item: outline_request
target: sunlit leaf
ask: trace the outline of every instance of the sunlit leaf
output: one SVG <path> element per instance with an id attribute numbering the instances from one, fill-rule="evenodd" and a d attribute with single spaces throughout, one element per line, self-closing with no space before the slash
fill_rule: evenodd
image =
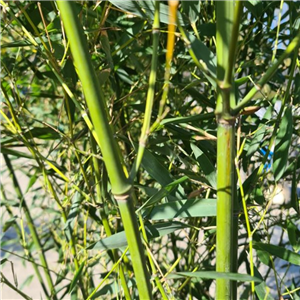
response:
<path id="1" fill-rule="evenodd" d="M 273 169 L 275 180 L 278 181 L 282 176 L 286 168 L 289 154 L 289 147 L 290 147 L 293 130 L 293 121 L 292 112 L 290 107 L 288 107 L 285 112 L 283 116 L 280 124 L 278 133 L 276 137 L 276 141 L 275 145 L 274 154 Z"/>
<path id="2" fill-rule="evenodd" d="M 230 273 L 210 271 L 198 271 L 194 272 L 180 272 L 169 274 L 166 279 L 179 279 L 187 277 L 192 277 L 202 279 L 226 279 L 234 281 L 243 281 L 245 282 L 250 281 L 259 282 L 262 280 L 257 278 L 246 274 L 234 273 Z"/>
<path id="3" fill-rule="evenodd" d="M 156 223 L 152 225 L 150 224 L 145 224 L 145 228 L 147 235 L 149 239 L 157 238 L 171 233 L 177 230 L 182 229 L 189 226 L 185 224 L 180 222 L 163 222 L 161 223 Z M 125 247 L 127 246 L 127 241 L 125 231 L 122 231 L 101 240 L 87 247 L 88 250 L 94 249 L 95 250 L 106 250 Z"/>
<path id="4" fill-rule="evenodd" d="M 146 208 L 143 212 L 143 217 L 153 220 L 169 219 L 180 218 L 199 217 L 212 216 L 216 216 L 216 199 L 190 199 L 188 200 L 182 200 L 174 201 L 155 206 L 150 208 Z"/>
<path id="5" fill-rule="evenodd" d="M 300 266 L 300 254 L 298 254 L 287 249 L 283 247 L 270 244 L 267 244 L 258 242 L 254 242 L 253 246 L 254 248 L 255 249 L 265 251 L 276 257 L 280 258 L 289 262 L 292 264 Z"/>

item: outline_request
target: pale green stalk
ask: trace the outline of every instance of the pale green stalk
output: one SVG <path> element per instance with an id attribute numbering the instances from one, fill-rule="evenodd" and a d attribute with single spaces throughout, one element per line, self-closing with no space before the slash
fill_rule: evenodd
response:
<path id="1" fill-rule="evenodd" d="M 102 194 L 100 183 L 102 179 L 100 170 L 99 161 L 94 155 L 93 158 L 93 165 L 94 169 L 96 186 L 97 204 L 100 204 L 100 216 L 107 236 L 111 236 L 112 234 L 107 215 L 106 215 L 104 207 L 105 203 L 104 202 L 105 197 L 104 192 Z M 127 285 L 123 266 L 121 262 L 120 264 L 120 268 L 119 270 L 121 282 L 124 292 L 126 300 L 130 300 L 131 299 L 129 290 Z M 95 154 L 97 154 L 96 145 L 94 140 L 92 136 L 91 135 L 90 139 L 92 151 Z M 115 263 L 119 260 L 119 256 L 117 251 L 116 249 L 112 249 L 112 256 Z"/>
<path id="2" fill-rule="evenodd" d="M 240 2 L 220 1 L 216 3 L 217 27 L 216 37 L 217 51 L 217 78 L 218 82 L 217 91 L 217 101 L 215 113 L 217 117 L 218 127 L 217 138 L 217 231 L 216 254 L 216 272 L 231 272 L 234 264 L 233 259 L 236 259 L 236 254 L 232 252 L 238 248 L 232 243 L 237 240 L 233 238 L 233 234 L 237 234 L 235 226 L 237 226 L 237 220 L 233 223 L 233 210 L 236 203 L 235 174 L 234 162 L 235 154 L 235 117 L 230 114 L 231 106 L 235 104 L 235 97 L 233 85 L 233 69 L 234 69 L 236 46 L 238 37 L 240 17 L 242 9 Z M 216 299 L 229 300 L 235 292 L 229 279 L 217 279 L 216 288 Z"/>
<path id="3" fill-rule="evenodd" d="M 159 1 L 155 1 L 155 10 L 153 26 L 152 30 L 153 38 L 153 50 L 151 66 L 149 81 L 148 94 L 147 92 L 146 106 L 141 134 L 139 141 L 139 146 L 137 154 L 136 162 L 134 166 L 133 172 L 131 175 L 132 178 L 134 178 L 139 169 L 142 159 L 146 145 L 149 134 L 151 118 L 153 103 L 154 103 L 155 87 L 157 71 L 158 46 L 159 38 L 160 27 L 159 18 Z"/>
<path id="4" fill-rule="evenodd" d="M 74 61 L 82 86 L 85 97 L 98 140 L 102 155 L 104 160 L 114 196 L 118 203 L 127 239 L 140 298 L 141 299 L 152 299 L 152 295 L 149 276 L 146 264 L 144 249 L 141 240 L 133 204 L 135 199 L 134 193 L 132 189 L 132 185 L 127 177 L 127 173 L 121 156 L 120 149 L 114 136 L 112 128 L 109 123 L 107 110 L 103 93 L 91 61 L 86 39 L 84 35 L 83 30 L 77 17 L 72 2 L 64 1 L 57 1 L 60 13 L 69 42 Z"/>

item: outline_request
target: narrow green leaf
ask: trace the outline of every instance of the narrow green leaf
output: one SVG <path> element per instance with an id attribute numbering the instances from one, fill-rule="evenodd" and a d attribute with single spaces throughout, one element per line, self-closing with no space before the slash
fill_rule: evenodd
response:
<path id="1" fill-rule="evenodd" d="M 198 60 L 202 60 L 206 65 L 209 71 L 214 75 L 216 74 L 216 57 L 214 53 L 203 43 L 199 40 L 192 34 L 188 32 L 186 32 L 188 38 L 191 44 L 191 46 Z"/>
<path id="2" fill-rule="evenodd" d="M 7 260 L 7 258 L 4 258 L 0 260 L 0 265 L 4 264 Z"/>
<path id="3" fill-rule="evenodd" d="M 202 120 L 212 120 L 215 118 L 215 114 L 213 113 L 206 113 L 204 114 L 199 114 L 191 116 L 183 117 L 176 117 L 163 119 L 160 124 L 162 125 L 169 124 L 178 124 L 183 123 L 194 122 Z"/>
<path id="4" fill-rule="evenodd" d="M 291 207 L 293 207 L 298 214 L 298 215 L 300 214 L 298 196 L 298 188 L 299 178 L 297 181 L 297 166 L 298 165 L 296 160 L 293 164 L 292 176 L 291 193 Z M 298 162 L 300 158 L 299 156 L 298 160 Z"/>
<path id="5" fill-rule="evenodd" d="M 270 254 L 268 252 L 261 250 L 257 250 L 257 253 L 259 260 L 260 261 L 266 265 L 269 266 L 270 260 Z"/>
<path id="6" fill-rule="evenodd" d="M 253 156 L 254 153 L 259 149 L 261 142 L 262 141 L 265 134 L 266 129 L 266 125 L 262 124 L 259 128 L 255 133 L 251 141 L 247 151 L 246 156 L 249 157 Z"/>
<path id="7" fill-rule="evenodd" d="M 180 222 L 162 222 L 154 224 L 145 224 L 145 228 L 148 238 L 151 239 L 157 238 L 171 233 L 177 230 L 182 229 L 188 227 L 188 225 Z M 122 231 L 101 240 L 87 247 L 87 250 L 105 250 L 121 248 L 127 246 L 127 241 L 125 231 Z"/>
<path id="8" fill-rule="evenodd" d="M 68 293 L 71 293 L 75 287 L 77 283 L 80 278 L 82 272 L 85 264 L 85 261 L 83 261 L 75 274 L 73 280 L 72 278 L 71 284 L 70 284 Z"/>
<path id="9" fill-rule="evenodd" d="M 187 277 L 192 277 L 204 279 L 217 279 L 221 278 L 222 279 L 226 279 L 234 281 L 240 281 L 245 282 L 252 281 L 257 282 L 261 282 L 261 279 L 245 274 L 243 274 L 226 272 L 206 271 L 199 271 L 195 272 L 180 272 L 169 274 L 166 279 L 179 279 Z"/>
<path id="10" fill-rule="evenodd" d="M 299 265 L 300 267 L 300 255 L 294 252 L 283 247 L 277 246 L 270 244 L 266 244 L 258 242 L 254 242 L 253 245 L 254 249 L 259 250 L 265 251 L 277 257 L 287 261 L 291 263 L 292 264 Z"/>
<path id="11" fill-rule="evenodd" d="M 138 210 L 139 211 L 146 207 L 150 206 L 156 203 L 166 196 L 171 192 L 180 184 L 188 179 L 187 175 L 182 177 L 165 186 L 161 189 L 155 194 L 148 199 Z"/>
<path id="12" fill-rule="evenodd" d="M 290 220 L 288 218 L 287 223 L 287 225 L 286 226 L 290 243 L 292 246 L 295 252 L 296 252 L 300 251 L 300 231 L 296 225 Z"/>
<path id="13" fill-rule="evenodd" d="M 12 226 L 15 224 L 16 224 L 16 219 L 19 217 L 15 216 L 11 218 L 4 223 L 2 227 L 2 231 L 5 232 Z"/>
<path id="14" fill-rule="evenodd" d="M 35 159 L 32 156 L 32 155 L 19 151 L 11 149 L 7 147 L 4 147 L 2 143 L 1 142 L 2 146 L 0 150 L 2 152 L 0 153 L 12 155 L 18 157 L 22 157 L 30 159 Z M 14 141 L 14 139 L 11 139 L 11 141 Z"/>
<path id="15" fill-rule="evenodd" d="M 274 153 L 273 169 L 275 181 L 278 181 L 282 176 L 287 166 L 290 145 L 292 136 L 293 128 L 293 121 L 292 112 L 290 107 L 288 107 L 285 112 L 281 121 L 276 139 Z"/>
<path id="16" fill-rule="evenodd" d="M 155 1 L 151 0 L 146 1 L 120 0 L 110 0 L 111 3 L 122 10 L 125 11 L 129 12 L 144 19 L 153 20 L 154 18 L 155 5 Z M 160 3 L 160 22 L 167 24 L 169 23 L 169 12 L 168 5 L 163 4 L 165 3 Z M 183 18 L 179 11 L 178 13 L 178 17 L 180 24 L 184 26 L 188 20 L 188 19 L 183 20 Z"/>
<path id="17" fill-rule="evenodd" d="M 195 145 L 191 143 L 191 147 L 194 153 L 196 159 L 199 163 L 201 168 L 203 171 L 207 180 L 214 189 L 216 189 L 217 180 L 216 177 L 216 170 L 214 166 L 211 162 L 209 158 Z"/>
<path id="18" fill-rule="evenodd" d="M 13 41 L 15 42 L 6 43 L 1 45 L 1 47 L 2 49 L 7 48 L 23 47 L 27 47 L 31 45 L 26 41 Z"/>
<path id="19" fill-rule="evenodd" d="M 190 22 L 190 23 L 194 23 L 198 20 L 200 13 L 200 1 L 182 1 L 181 6 L 182 4 L 182 13 L 186 16 L 187 16 Z"/>
<path id="20" fill-rule="evenodd" d="M 255 290 L 256 294 L 257 295 L 259 300 L 274 300 L 274 299 L 270 294 L 270 290 L 268 286 L 267 286 L 265 282 L 261 282 L 261 283 L 255 286 Z"/>
<path id="21" fill-rule="evenodd" d="M 35 175 L 31 176 L 27 187 L 26 189 L 26 193 L 25 191 L 26 194 L 35 183 L 37 180 L 37 176 L 34 174 Z"/>
<path id="22" fill-rule="evenodd" d="M 167 219 L 182 218 L 197 217 L 216 216 L 216 199 L 190 199 L 188 200 L 182 200 L 174 201 L 159 205 L 143 210 L 143 217 L 148 219 L 155 220 Z"/>
<path id="23" fill-rule="evenodd" d="M 32 138 L 30 137 L 36 138 L 43 139 L 47 140 L 58 139 L 62 136 L 61 135 L 58 131 L 56 131 L 49 127 L 42 127 L 44 128 L 37 127 L 33 127 L 35 128 L 31 128 L 28 132 L 23 133 L 26 138 Z"/>
<path id="24" fill-rule="evenodd" d="M 152 178 L 153 177 L 160 185 L 165 186 L 173 182 L 173 180 L 169 172 L 165 167 L 165 166 L 161 164 L 153 154 L 147 149 L 145 149 L 142 161 L 142 165 Z"/>
<path id="25" fill-rule="evenodd" d="M 22 290 L 23 290 L 24 287 L 29 286 L 32 281 L 34 277 L 34 275 L 31 275 L 27 277 L 22 284 L 21 284 L 19 289 Z"/>

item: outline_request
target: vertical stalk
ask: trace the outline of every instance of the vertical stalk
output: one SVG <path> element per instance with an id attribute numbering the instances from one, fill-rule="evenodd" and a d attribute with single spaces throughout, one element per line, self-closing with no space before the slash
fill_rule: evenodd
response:
<path id="1" fill-rule="evenodd" d="M 122 220 L 124 225 L 126 235 L 131 256 L 140 299 L 152 299 L 152 295 L 149 276 L 146 264 L 145 254 L 140 235 L 133 203 L 135 196 L 132 188 L 132 184 L 126 176 L 127 172 L 120 154 L 120 149 L 114 136 L 112 128 L 109 123 L 107 111 L 104 96 L 91 61 L 86 39 L 84 35 L 83 30 L 78 19 L 72 2 L 64 1 L 57 1 L 60 13 L 69 42 L 72 54 L 77 71 L 82 84 L 83 90 L 98 140 L 99 144 L 106 167 L 114 196 L 118 203 Z"/>
<path id="2" fill-rule="evenodd" d="M 234 124 L 230 123 L 226 124 L 218 123 L 217 158 L 217 225 L 217 255 L 217 263 L 216 270 L 219 272 L 230 272 L 232 263 L 231 258 L 232 235 L 233 215 L 233 205 L 234 163 L 234 139 L 235 135 Z M 231 292 L 230 281 L 226 279 L 217 279 L 216 299 L 231 299 Z"/>
<path id="3" fill-rule="evenodd" d="M 95 176 L 96 188 L 97 202 L 101 204 L 100 210 L 100 214 L 105 231 L 107 236 L 111 236 L 112 234 L 107 215 L 103 206 L 106 205 L 102 202 L 104 202 L 104 196 L 101 191 L 101 188 L 100 183 L 101 179 L 100 168 L 98 159 L 94 156 L 93 157 L 93 164 Z M 129 290 L 127 285 L 125 276 L 124 272 L 124 268 L 121 261 L 119 270 L 122 287 L 124 291 L 125 298 L 126 300 L 130 300 L 131 299 Z M 91 135 L 90 137 L 90 141 L 93 154 L 97 154 L 96 148 L 96 144 L 94 139 Z M 117 250 L 112 248 L 111 253 L 112 251 L 112 257 L 115 263 L 119 260 L 119 256 Z"/>
<path id="4" fill-rule="evenodd" d="M 146 145 L 149 133 L 150 127 L 151 118 L 152 110 L 154 99 L 155 91 L 155 87 L 157 72 L 158 47 L 159 39 L 160 26 L 159 17 L 159 1 L 155 1 L 155 9 L 154 20 L 152 29 L 153 39 L 153 51 L 151 65 L 151 69 L 149 79 L 149 85 L 146 102 L 146 106 L 143 124 L 141 134 L 139 141 L 139 146 L 137 154 L 136 162 L 131 177 L 134 178 L 140 166 Z"/>
<path id="5" fill-rule="evenodd" d="M 235 204 L 236 206 L 236 186 L 234 160 L 235 158 L 235 116 L 231 114 L 231 110 L 235 105 L 235 96 L 233 84 L 233 74 L 240 19 L 242 11 L 242 5 L 240 1 L 220 1 L 216 3 L 217 29 L 216 37 L 217 45 L 217 80 L 218 78 L 216 113 L 218 125 L 217 154 L 217 225 L 216 270 L 219 272 L 229 272 L 236 271 L 236 265 L 237 237 L 236 239 L 238 222 L 232 218 Z M 217 279 L 216 292 L 216 299 L 229 300 L 232 296 L 236 297 L 236 286 L 233 286 L 230 280 L 226 279 Z"/>

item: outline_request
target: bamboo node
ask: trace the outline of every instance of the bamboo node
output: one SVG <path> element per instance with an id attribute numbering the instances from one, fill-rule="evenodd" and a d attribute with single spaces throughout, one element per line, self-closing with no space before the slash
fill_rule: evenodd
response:
<path id="1" fill-rule="evenodd" d="M 153 28 L 152 30 L 152 34 L 159 34 L 160 32 L 160 28 Z"/>
<path id="2" fill-rule="evenodd" d="M 228 119 L 222 118 L 218 118 L 217 123 L 224 126 L 230 126 L 235 125 L 236 119 L 235 117 L 230 117 L 232 118 L 226 118 Z"/>
<path id="3" fill-rule="evenodd" d="M 130 193 L 125 193 L 127 194 L 118 195 L 114 195 L 114 198 L 118 201 L 116 202 L 122 201 L 126 202 L 130 197 Z"/>

